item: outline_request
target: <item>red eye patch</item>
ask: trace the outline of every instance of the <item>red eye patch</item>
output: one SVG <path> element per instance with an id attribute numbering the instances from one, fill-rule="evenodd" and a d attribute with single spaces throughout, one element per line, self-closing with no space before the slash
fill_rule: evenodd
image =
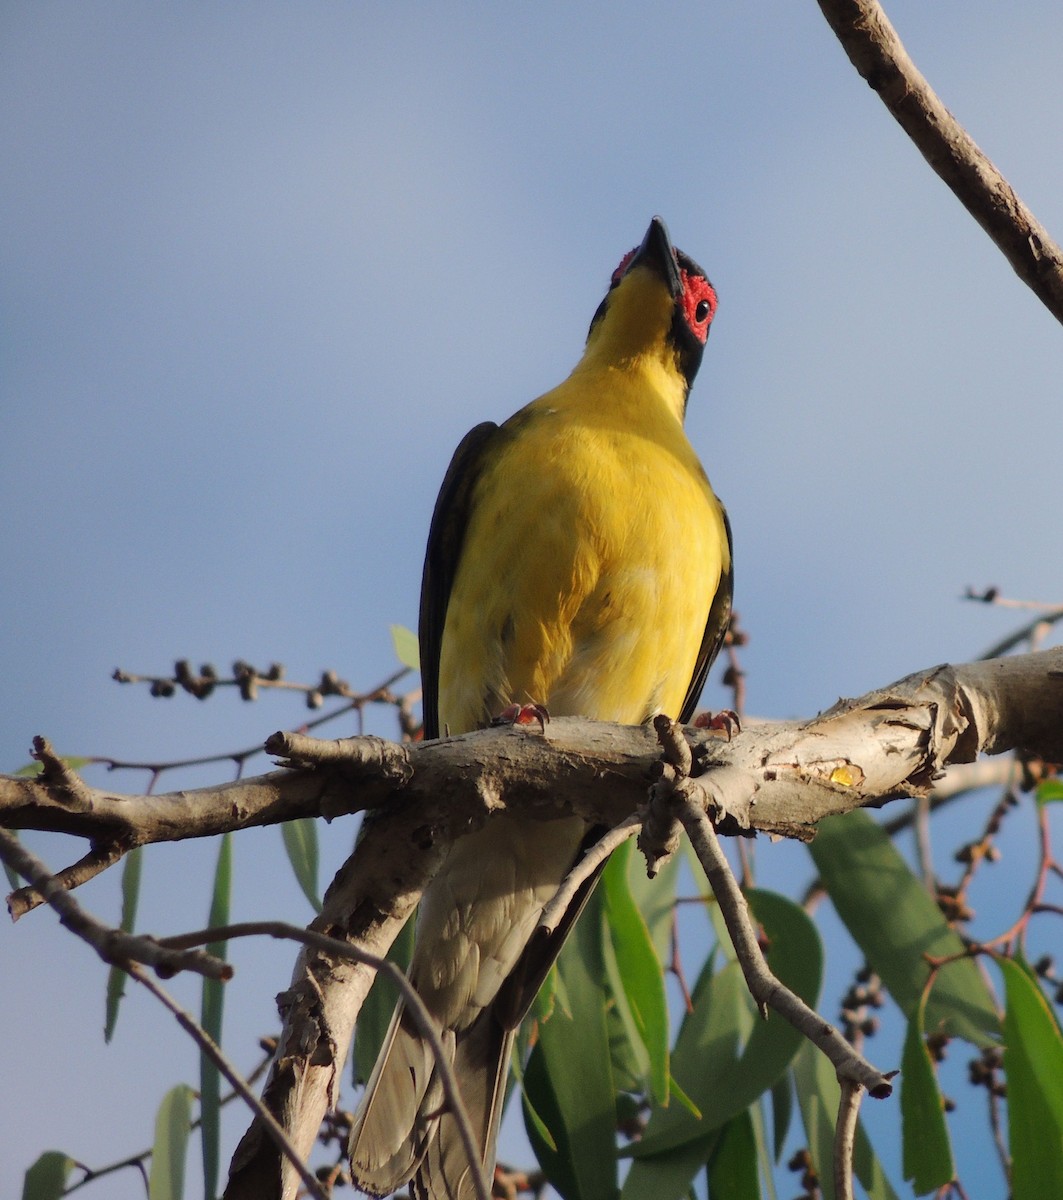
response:
<path id="1" fill-rule="evenodd" d="M 714 289 L 704 276 L 690 273 L 682 268 L 680 274 L 683 284 L 682 304 L 688 327 L 698 340 L 704 343 L 717 308 L 717 297 Z"/>

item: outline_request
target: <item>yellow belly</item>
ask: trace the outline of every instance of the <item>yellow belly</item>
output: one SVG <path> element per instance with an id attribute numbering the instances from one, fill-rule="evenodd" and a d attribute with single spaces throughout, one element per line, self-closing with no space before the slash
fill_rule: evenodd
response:
<path id="1" fill-rule="evenodd" d="M 610 378 L 609 404 L 586 404 L 586 380 L 570 380 L 514 418 L 512 435 L 478 480 L 440 648 L 440 725 L 455 733 L 478 727 L 511 702 L 545 704 L 551 712 L 636 724 L 659 712 L 677 715 L 691 681 L 713 595 L 729 561 L 721 509 L 676 417 L 650 402 L 637 382 Z"/>

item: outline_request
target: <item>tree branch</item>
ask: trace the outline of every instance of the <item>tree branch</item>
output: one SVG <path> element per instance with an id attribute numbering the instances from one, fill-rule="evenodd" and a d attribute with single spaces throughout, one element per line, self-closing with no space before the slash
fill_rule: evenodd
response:
<path id="1" fill-rule="evenodd" d="M 660 757 L 652 729 L 557 717 L 542 734 L 500 727 L 428 743 L 395 744 L 370 736 L 322 742 L 297 734 L 274 734 L 266 745 L 299 767 L 206 788 L 135 797 L 89 787 L 67 770 L 30 777 L 0 775 L 0 826 L 63 832 L 122 847 L 208 836 L 305 817 L 333 817 L 379 807 L 405 836 L 452 837 L 508 806 L 548 819 L 574 813 L 599 824 L 616 825 L 644 802 L 647 776 Z M 842 701 L 810 721 L 751 724 L 731 742 L 710 731 L 690 731 L 696 769 L 730 767 L 713 773 L 714 800 L 736 826 L 808 840 L 822 817 L 900 796 L 928 794 L 947 765 L 972 762 L 980 750 L 994 755 L 1013 749 L 1054 762 L 1063 761 L 1063 647 L 1045 651 L 922 671 L 855 700 Z M 43 739 L 38 739 L 39 756 L 55 755 Z"/>
<path id="2" fill-rule="evenodd" d="M 84 910 L 40 860 L 23 846 L 10 834 L 0 828 L 0 858 L 15 871 L 31 882 L 44 901 L 53 907 L 59 915 L 61 923 L 94 948 L 103 961 L 129 971 L 132 963 L 139 962 L 152 966 L 161 977 L 169 977 L 183 970 L 190 970 L 215 980 L 226 980 L 232 977 L 232 967 L 223 960 L 199 950 L 180 951 L 164 948 L 152 938 L 134 935 L 106 925 Z"/>
<path id="3" fill-rule="evenodd" d="M 117 863 L 126 854 L 126 849 L 114 840 L 103 843 L 94 843 L 87 854 L 70 866 L 49 877 L 50 882 L 58 889 L 69 891 L 88 881 Z M 27 912 L 46 902 L 46 898 L 36 886 L 28 885 L 11 893 L 8 899 L 8 911 L 14 922 Z"/>
<path id="4" fill-rule="evenodd" d="M 852 1179 L 857 1127 L 862 1091 L 860 1084 L 846 1078 L 841 1078 L 839 1107 L 835 1130 L 833 1171 L 835 1196 L 836 1200 L 853 1200 L 853 1190 Z"/>
<path id="5" fill-rule="evenodd" d="M 712 822 L 700 804 L 679 791 L 676 813 L 683 825 L 715 895 L 752 996 L 761 1008 L 772 1007 L 824 1053 L 835 1067 L 840 1081 L 849 1081 L 864 1087 L 876 1098 L 887 1098 L 892 1092 L 891 1076 L 881 1072 L 857 1053 L 835 1029 L 797 996 L 778 981 L 768 967 L 759 946 L 746 901 L 729 867 Z"/>
<path id="6" fill-rule="evenodd" d="M 618 825 L 645 802 L 648 777 L 661 756 L 652 729 L 557 718 L 543 732 L 500 727 L 435 742 L 398 746 L 370 737 L 327 743 L 319 753 L 312 741 L 285 735 L 271 746 L 294 762 L 332 760 L 329 765 L 287 770 L 217 788 L 132 798 L 86 789 L 74 806 L 46 771 L 36 779 L 0 777 L 0 824 L 114 838 L 126 845 L 199 836 L 306 816 L 331 817 L 375 807 L 353 854 L 334 879 L 312 928 L 382 958 L 454 839 L 508 808 L 546 820 L 576 813 L 592 824 Z M 808 839 L 822 817 L 897 797 L 928 794 L 948 764 L 1012 749 L 1063 762 L 1063 647 L 1046 651 L 960 666 L 937 666 L 855 700 L 841 701 L 812 721 L 751 725 L 729 742 L 709 731 L 691 730 L 693 797 L 718 814 L 725 833 L 749 828 Z M 309 947 L 298 958 L 290 988 L 281 998 L 284 1029 L 263 1100 L 304 1158 L 312 1146 L 325 1110 L 334 1103 L 355 1020 L 374 975 L 371 967 Z M 298 1179 L 282 1166 L 277 1149 L 255 1121 L 236 1150 L 226 1196 L 264 1200 L 293 1195 Z"/>
<path id="7" fill-rule="evenodd" d="M 999 248 L 1020 278 L 1029 286 L 1058 321 L 1063 322 L 1063 252 L 1003 176 L 943 104 L 915 66 L 877 0 L 818 0 L 821 10 L 858 72 L 871 86 L 931 166 Z"/>
<path id="8" fill-rule="evenodd" d="M 171 1013 L 182 1027 L 194 1040 L 204 1055 L 208 1057 L 264 1125 L 291 1170 L 298 1176 L 309 1195 L 317 1200 L 328 1200 L 321 1185 L 292 1145 L 284 1129 L 279 1125 L 204 1029 L 134 962 L 123 968 L 158 999 Z"/>

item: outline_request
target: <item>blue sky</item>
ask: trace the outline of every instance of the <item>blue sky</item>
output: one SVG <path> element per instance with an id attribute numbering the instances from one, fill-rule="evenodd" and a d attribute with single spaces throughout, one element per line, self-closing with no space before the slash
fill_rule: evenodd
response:
<path id="1" fill-rule="evenodd" d="M 294 5 L 8 3 L 0 18 L 0 476 L 7 517 L 0 527 L 2 767 L 22 765 L 32 734 L 46 733 L 63 753 L 170 759 L 241 748 L 305 717 L 296 701 L 160 701 L 108 681 L 111 670 L 166 671 L 173 660 L 283 662 L 297 679 L 331 666 L 357 686 L 373 686 L 394 668 L 388 625 L 414 625 L 423 545 L 434 497 L 454 444 L 478 420 L 501 419 L 568 373 L 612 269 L 657 212 L 717 285 L 721 306 L 690 406 L 689 433 L 732 517 L 750 710 L 772 717 L 805 715 L 928 664 L 971 658 L 1011 626 L 1015 617 L 958 599 L 968 583 L 1038 600 L 1060 601 L 1060 330 L 908 142 L 844 56 L 814 4 L 595 6 Z M 28 1034 L 4 1074 L 20 1088 L 0 1101 L 0 1194 L 16 1194 L 24 1164 L 51 1145 L 98 1163 L 147 1145 L 161 1090 L 196 1069 L 183 1037 L 145 997 L 131 996 L 113 1048 L 101 1049 L 103 969 L 43 912 L 0 934 L 9 1026 Z M 1063 233 L 1063 77 L 1057 67 L 1063 12 L 1055 3 L 904 2 L 888 8 L 914 59 L 1051 232 Z M 162 848 L 149 854 L 141 922 L 159 931 L 203 923 L 213 846 Z M 272 997 L 288 980 L 289 949 L 240 946 L 228 1012 L 234 1053 L 273 1028 Z M 279 853 L 279 833 L 241 836 L 235 858 L 242 916 L 309 917 Z M 117 872 L 79 893 L 102 918 L 117 915 Z M 353 831 L 342 821 L 325 832 L 327 869 L 343 859 Z M 27 839 L 58 868 L 72 856 L 59 840 Z M 96 783 L 136 792 L 144 776 L 94 776 Z M 132 1175 L 105 1189 L 116 1200 L 139 1193 Z M 802 860 L 780 851 L 780 887 Z M 219 778 L 203 771 L 164 781 L 164 787 Z M 194 1006 L 195 988 L 175 980 L 174 990 Z M 63 1126 L 45 1117 L 62 1096 Z"/>

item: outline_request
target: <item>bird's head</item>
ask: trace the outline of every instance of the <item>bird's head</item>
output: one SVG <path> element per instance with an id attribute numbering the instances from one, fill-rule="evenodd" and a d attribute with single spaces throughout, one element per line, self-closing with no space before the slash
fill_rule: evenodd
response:
<path id="1" fill-rule="evenodd" d="M 592 320 L 587 340 L 587 356 L 606 358 L 621 364 L 649 356 L 680 375 L 688 391 L 697 372 L 717 305 L 717 295 L 703 270 L 687 255 L 673 247 L 663 220 L 654 216 L 641 245 L 627 253 L 613 273 L 608 291 Z"/>

